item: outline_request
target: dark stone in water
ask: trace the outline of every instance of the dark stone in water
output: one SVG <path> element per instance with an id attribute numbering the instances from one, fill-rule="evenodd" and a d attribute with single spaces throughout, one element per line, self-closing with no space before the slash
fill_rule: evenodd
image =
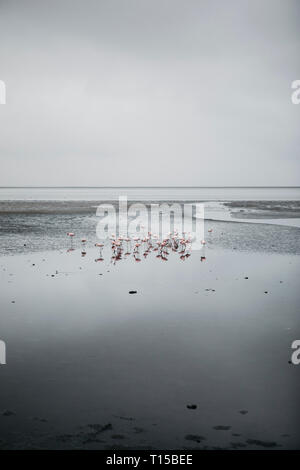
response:
<path id="1" fill-rule="evenodd" d="M 115 416 L 118 417 L 120 419 L 129 421 L 133 421 L 136 419 L 132 417 L 120 416 Z"/>
<path id="2" fill-rule="evenodd" d="M 254 445 L 268 448 L 279 447 L 279 445 L 275 442 L 269 441 L 263 441 L 255 439 L 249 439 L 245 442 L 250 445 Z"/>
<path id="3" fill-rule="evenodd" d="M 64 434 L 56 436 L 56 439 L 59 441 L 66 442 L 71 440 L 75 437 L 71 434 Z"/>
<path id="4" fill-rule="evenodd" d="M 105 425 L 97 424 L 89 424 L 88 426 L 93 429 L 96 434 L 99 433 L 106 431 L 111 430 L 113 429 L 111 423 L 109 423 Z"/>
<path id="5" fill-rule="evenodd" d="M 192 410 L 197 409 L 197 405 L 195 404 L 189 404 L 188 403 L 187 408 Z"/>
<path id="6" fill-rule="evenodd" d="M 235 442 L 230 443 L 232 448 L 236 449 L 238 448 L 242 448 L 246 447 L 246 444 L 245 444 L 241 442 Z"/>
<path id="7" fill-rule="evenodd" d="M 4 410 L 2 414 L 3 416 L 7 416 L 6 417 L 15 415 L 16 413 L 10 410 Z"/>
<path id="8" fill-rule="evenodd" d="M 247 276 L 243 278 L 245 279 L 250 279 L 247 277 Z"/>
<path id="9" fill-rule="evenodd" d="M 231 426 L 217 425 L 218 426 L 214 426 L 213 429 L 218 430 L 222 430 L 226 431 L 231 429 Z"/>
<path id="10" fill-rule="evenodd" d="M 205 440 L 205 437 L 197 435 L 189 434 L 185 436 L 185 439 L 188 440 L 193 441 L 199 443 L 203 440 Z"/>
<path id="11" fill-rule="evenodd" d="M 134 428 L 134 432 L 139 434 L 140 433 L 144 432 L 144 429 L 139 427 L 134 427 L 133 430 Z"/>
<path id="12" fill-rule="evenodd" d="M 239 413 L 243 415 L 246 415 L 248 412 L 248 410 L 240 410 Z"/>
<path id="13" fill-rule="evenodd" d="M 133 290 L 129 291 L 129 294 L 135 294 L 138 292 L 136 291 Z"/>

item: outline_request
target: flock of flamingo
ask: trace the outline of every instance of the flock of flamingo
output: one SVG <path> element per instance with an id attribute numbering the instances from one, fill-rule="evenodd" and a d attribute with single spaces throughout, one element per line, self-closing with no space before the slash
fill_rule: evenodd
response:
<path id="1" fill-rule="evenodd" d="M 151 252 L 156 253 L 156 258 L 162 261 L 168 261 L 168 257 L 172 251 L 177 253 L 181 261 L 184 261 L 191 256 L 192 246 L 192 236 L 182 231 L 182 236 L 175 230 L 162 239 L 157 235 L 150 232 L 146 235 L 131 237 L 117 236 L 113 234 L 108 238 L 107 243 L 111 250 L 111 261 L 114 265 L 118 261 L 131 257 L 137 262 L 141 262 L 142 258 L 146 259 Z M 104 261 L 103 252 L 106 243 L 102 242 L 96 242 L 95 247 L 99 248 L 99 255 L 94 261 L 99 262 Z M 84 257 L 87 253 L 86 249 L 87 239 L 81 238 L 81 255 Z M 73 240 L 75 233 L 69 231 L 67 234 L 71 241 L 71 245 L 67 252 L 74 251 Z M 203 251 L 200 260 L 203 261 L 207 260 Z M 203 239 L 200 243 L 204 246 L 207 242 Z M 212 228 L 207 231 L 212 233 Z"/>

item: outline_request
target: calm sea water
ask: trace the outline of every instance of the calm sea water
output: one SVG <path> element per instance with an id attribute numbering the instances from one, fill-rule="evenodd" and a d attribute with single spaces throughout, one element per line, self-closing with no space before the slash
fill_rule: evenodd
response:
<path id="1" fill-rule="evenodd" d="M 292 341 L 299 337 L 299 277 L 300 229 L 289 225 L 299 218 L 299 188 L 124 188 L 2 188 L 0 204 L 0 281 L 1 339 L 7 344 L 7 365 L 0 368 L 0 448 L 26 449 L 30 448 L 71 449 L 92 448 L 121 449 L 264 448 L 299 449 L 299 369 L 290 362 Z M 113 259 L 110 242 L 101 252 L 95 247 L 97 222 L 96 209 L 98 201 L 117 199 L 120 193 L 137 200 L 205 200 L 205 245 L 183 260 L 171 249 L 166 263 L 153 251 L 144 257 L 144 247 L 140 248 L 140 263 L 132 254 Z M 82 255 L 82 237 L 87 238 L 86 255 Z M 67 236 L 68 230 L 76 233 L 73 242 Z M 189 404 L 196 404 L 198 409 L 188 409 Z"/>
<path id="2" fill-rule="evenodd" d="M 75 232 L 77 237 L 85 237 L 93 244 L 96 240 L 96 229 L 99 219 L 96 215 L 97 205 L 108 200 L 117 205 L 119 195 L 126 195 L 129 202 L 138 201 L 168 201 L 189 202 L 204 201 L 205 218 L 210 227 L 214 226 L 214 244 L 239 249 L 285 252 L 295 254 L 300 252 L 299 240 L 300 214 L 300 188 L 157 188 L 118 188 L 0 188 L 0 253 L 6 254 L 64 248 L 67 245 L 66 233 L 70 231 Z M 278 225 L 285 226 L 279 232 Z"/>
<path id="3" fill-rule="evenodd" d="M 300 200 L 300 187 L 193 187 L 104 187 L 100 188 L 94 187 L 19 187 L 2 187 L 0 190 L 0 200 L 104 200 L 110 200 L 117 199 L 121 195 L 127 195 L 128 200 L 200 200 L 206 201 L 233 200 Z"/>

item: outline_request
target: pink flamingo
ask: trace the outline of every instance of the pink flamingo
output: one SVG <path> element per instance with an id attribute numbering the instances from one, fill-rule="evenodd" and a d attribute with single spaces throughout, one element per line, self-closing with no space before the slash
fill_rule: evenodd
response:
<path id="1" fill-rule="evenodd" d="M 68 232 L 67 235 L 68 236 L 70 237 L 71 243 L 70 249 L 67 251 L 73 251 L 73 238 L 75 234 L 72 232 Z"/>
<path id="2" fill-rule="evenodd" d="M 86 254 L 85 243 L 86 245 L 86 239 L 84 238 L 81 240 L 82 244 L 82 253 L 81 251 L 82 256 L 85 256 Z"/>

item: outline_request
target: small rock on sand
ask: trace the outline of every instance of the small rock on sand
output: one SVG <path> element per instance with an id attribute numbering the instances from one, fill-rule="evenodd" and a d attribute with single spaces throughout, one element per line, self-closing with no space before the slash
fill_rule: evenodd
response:
<path id="1" fill-rule="evenodd" d="M 133 290 L 129 291 L 129 294 L 137 294 L 137 291 Z"/>

